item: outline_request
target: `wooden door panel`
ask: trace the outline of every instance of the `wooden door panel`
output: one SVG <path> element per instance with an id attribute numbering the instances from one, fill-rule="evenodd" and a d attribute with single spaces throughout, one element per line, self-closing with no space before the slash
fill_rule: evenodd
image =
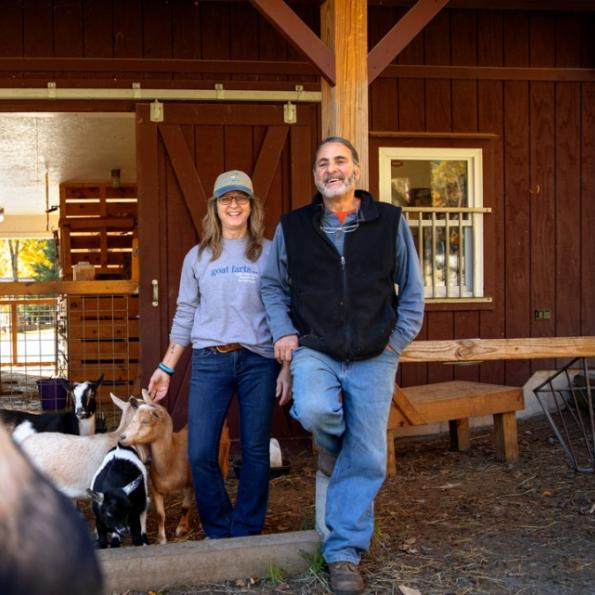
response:
<path id="1" fill-rule="evenodd" d="M 137 150 L 139 197 L 140 308 L 141 374 L 144 387 L 169 343 L 169 332 L 176 303 L 181 265 L 185 254 L 198 240 L 201 223 L 215 178 L 222 170 L 243 169 L 254 179 L 255 192 L 265 201 L 267 237 L 271 237 L 281 214 L 310 200 L 313 189 L 311 170 L 312 155 L 317 135 L 317 114 L 315 106 L 298 106 L 298 124 L 290 126 L 283 123 L 283 106 L 225 105 L 196 105 L 166 104 L 165 121 L 158 124 L 150 122 L 148 105 L 139 105 L 137 109 Z M 174 417 L 176 428 L 185 424 L 187 412 L 187 390 L 190 373 L 190 349 L 179 363 L 165 404 Z M 276 435 L 286 436 L 301 432 L 278 412 L 275 417 Z M 159 284 L 158 305 L 153 305 L 153 280 Z M 232 418 L 232 432 L 237 424 Z"/>

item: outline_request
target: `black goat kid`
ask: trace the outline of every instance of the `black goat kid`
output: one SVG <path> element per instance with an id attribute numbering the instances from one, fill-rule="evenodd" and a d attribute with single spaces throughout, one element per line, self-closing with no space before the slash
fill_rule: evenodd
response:
<path id="1" fill-rule="evenodd" d="M 134 448 L 118 445 L 107 453 L 91 483 L 91 488 L 87 490 L 92 499 L 92 507 L 95 514 L 99 548 L 106 548 L 108 544 L 108 534 L 111 534 L 111 547 L 119 547 L 121 540 L 130 531 L 134 545 L 147 545 L 146 522 L 148 503 L 147 469 Z"/>

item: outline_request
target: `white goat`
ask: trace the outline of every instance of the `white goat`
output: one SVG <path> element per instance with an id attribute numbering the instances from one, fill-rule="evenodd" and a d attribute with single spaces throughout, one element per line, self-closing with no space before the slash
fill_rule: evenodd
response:
<path id="1" fill-rule="evenodd" d="M 54 432 L 34 433 L 18 436 L 18 440 L 34 465 L 52 481 L 60 491 L 72 498 L 88 498 L 87 488 L 91 485 L 92 479 L 108 451 L 116 445 L 121 434 L 133 417 L 135 412 L 128 402 L 123 401 L 111 393 L 112 401 L 122 410 L 122 414 L 119 426 L 115 431 L 107 433 L 82 436 L 63 434 Z"/>
<path id="2" fill-rule="evenodd" d="M 176 529 L 176 537 L 185 534 L 189 528 L 189 514 L 193 493 L 191 473 L 187 452 L 188 446 L 188 432 L 186 426 L 178 432 L 173 432 L 173 423 L 170 415 L 164 407 L 153 402 L 148 392 L 144 388 L 142 392 L 144 401 L 130 399 L 131 406 L 137 408 L 137 412 L 120 439 L 121 444 L 127 446 L 146 444 L 150 445 L 151 453 L 150 475 L 153 487 L 153 498 L 158 518 L 158 543 L 166 543 L 164 496 L 171 493 L 183 491 L 182 515 Z M 226 423 L 222 434 L 219 455 L 219 462 L 224 478 L 227 474 L 230 442 L 229 431 Z"/>

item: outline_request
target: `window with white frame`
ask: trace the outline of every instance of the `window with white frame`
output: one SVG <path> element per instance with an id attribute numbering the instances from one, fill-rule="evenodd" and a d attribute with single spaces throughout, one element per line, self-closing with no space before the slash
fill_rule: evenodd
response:
<path id="1" fill-rule="evenodd" d="M 482 150 L 474 148 L 454 148 L 380 147 L 379 152 L 379 186 L 380 200 L 402 207 L 415 241 L 423 273 L 426 299 L 449 300 L 482 298 L 484 294 L 483 277 L 483 215 L 491 210 L 483 207 L 482 184 Z"/>

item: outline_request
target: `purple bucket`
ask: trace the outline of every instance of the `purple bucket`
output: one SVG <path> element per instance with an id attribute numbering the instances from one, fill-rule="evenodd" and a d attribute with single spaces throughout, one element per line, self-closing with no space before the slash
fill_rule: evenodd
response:
<path id="1" fill-rule="evenodd" d="M 67 402 L 67 394 L 62 382 L 63 379 L 59 378 L 50 378 L 48 379 L 41 379 L 36 381 L 38 388 L 41 404 L 43 410 L 56 410 L 65 409 Z"/>

